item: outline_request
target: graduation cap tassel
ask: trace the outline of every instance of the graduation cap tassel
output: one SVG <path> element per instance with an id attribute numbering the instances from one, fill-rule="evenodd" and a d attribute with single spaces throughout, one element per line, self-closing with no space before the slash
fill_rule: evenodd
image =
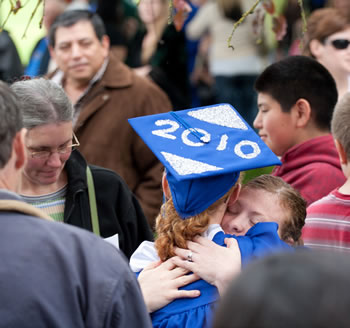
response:
<path id="1" fill-rule="evenodd" d="M 196 137 L 199 141 L 204 143 L 207 144 L 210 142 L 210 138 L 209 140 L 203 136 L 193 127 L 189 124 L 183 119 L 175 112 L 170 112 L 170 113 L 175 119 L 175 120 L 183 126 L 190 131 L 190 133 Z"/>

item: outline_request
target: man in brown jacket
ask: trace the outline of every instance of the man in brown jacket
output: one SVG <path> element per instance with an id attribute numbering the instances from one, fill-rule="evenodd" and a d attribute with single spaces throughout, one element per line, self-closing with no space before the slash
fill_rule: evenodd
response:
<path id="1" fill-rule="evenodd" d="M 152 227 L 156 215 L 159 211 L 161 200 L 161 183 L 162 167 L 156 158 L 134 131 L 128 123 L 128 118 L 163 112 L 171 110 L 171 105 L 166 95 L 154 84 L 150 81 L 134 74 L 132 70 L 117 59 L 109 50 L 109 40 L 105 33 L 103 22 L 97 14 L 82 10 L 74 10 L 65 12 L 59 16 L 51 26 L 49 33 L 50 52 L 57 64 L 58 70 L 50 74 L 49 78 L 61 84 L 75 106 L 75 132 L 81 144 L 80 150 L 89 163 L 112 169 L 121 175 L 137 197 Z"/>

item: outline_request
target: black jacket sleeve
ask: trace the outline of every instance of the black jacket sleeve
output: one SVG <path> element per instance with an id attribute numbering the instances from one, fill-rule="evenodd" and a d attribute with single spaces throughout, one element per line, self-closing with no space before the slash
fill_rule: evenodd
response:
<path id="1" fill-rule="evenodd" d="M 9 83 L 13 82 L 16 79 L 20 78 L 23 73 L 23 69 L 16 47 L 14 43 L 10 37 L 7 31 L 3 30 L 0 34 L 0 79 Z"/>
<path id="2" fill-rule="evenodd" d="M 94 166 L 90 166 L 92 170 L 95 186 L 96 197 L 100 226 L 101 236 L 105 238 L 112 236 L 117 232 L 119 235 L 119 245 L 124 254 L 129 258 L 143 240 L 153 240 L 153 235 L 147 220 L 138 201 L 121 177 L 114 172 L 106 169 Z"/>

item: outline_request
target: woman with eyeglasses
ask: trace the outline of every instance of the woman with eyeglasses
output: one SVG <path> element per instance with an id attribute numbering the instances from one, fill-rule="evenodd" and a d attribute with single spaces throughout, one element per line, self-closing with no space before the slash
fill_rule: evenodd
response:
<path id="1" fill-rule="evenodd" d="M 312 12 L 307 21 L 307 32 L 305 33 L 303 54 L 314 58 L 329 70 L 336 82 L 339 100 L 346 92 L 350 91 L 350 31 L 350 17 L 347 13 L 335 8 L 322 8 Z"/>
<path id="2" fill-rule="evenodd" d="M 26 138 L 27 162 L 23 171 L 22 180 L 19 192 L 25 201 L 39 208 L 52 217 L 55 221 L 68 223 L 88 230 L 93 231 L 92 226 L 93 207 L 89 207 L 94 198 L 89 198 L 89 190 L 95 190 L 98 220 L 97 224 L 101 237 L 106 238 L 112 237 L 112 244 L 119 246 L 128 258 L 143 240 L 152 240 L 152 235 L 146 219 L 138 202 L 121 177 L 114 172 L 103 168 L 89 165 L 93 180 L 94 188 L 88 187 L 87 176 L 87 164 L 84 158 L 75 148 L 80 145 L 73 131 L 73 107 L 62 88 L 50 80 L 38 79 L 15 82 L 11 87 L 20 101 L 23 112 L 24 127 L 28 130 Z"/>

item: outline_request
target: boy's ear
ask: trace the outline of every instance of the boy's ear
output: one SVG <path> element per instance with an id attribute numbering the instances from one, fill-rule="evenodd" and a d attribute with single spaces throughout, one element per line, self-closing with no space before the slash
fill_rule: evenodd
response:
<path id="1" fill-rule="evenodd" d="M 229 206 L 235 203 L 239 196 L 241 189 L 241 184 L 237 184 L 235 188 L 229 198 L 227 204 Z"/>
<path id="2" fill-rule="evenodd" d="M 299 98 L 293 108 L 293 110 L 295 115 L 296 123 L 296 127 L 297 127 L 301 128 L 306 126 L 309 122 L 311 118 L 311 108 L 310 103 L 306 100 L 302 98 Z"/>
<path id="3" fill-rule="evenodd" d="M 296 246 L 296 242 L 294 241 L 292 237 L 288 237 L 285 241 L 284 239 L 284 242 L 293 247 L 294 246 Z"/>
<path id="4" fill-rule="evenodd" d="M 342 165 L 346 165 L 348 164 L 348 160 L 347 155 L 343 146 L 339 141 L 340 140 L 335 139 L 335 145 L 339 156 L 340 162 Z"/>

